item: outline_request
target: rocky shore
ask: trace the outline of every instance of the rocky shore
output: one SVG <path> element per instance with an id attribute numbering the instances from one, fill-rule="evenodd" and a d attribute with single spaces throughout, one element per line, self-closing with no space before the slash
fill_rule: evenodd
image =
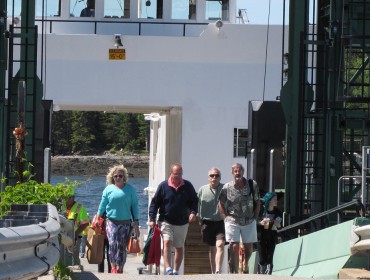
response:
<path id="1" fill-rule="evenodd" d="M 144 155 L 117 155 L 105 154 L 107 155 L 85 156 L 53 156 L 51 160 L 51 174 L 57 176 L 105 176 L 110 168 L 115 165 L 122 164 L 126 167 L 131 177 L 144 178 L 149 177 L 149 156 Z"/>

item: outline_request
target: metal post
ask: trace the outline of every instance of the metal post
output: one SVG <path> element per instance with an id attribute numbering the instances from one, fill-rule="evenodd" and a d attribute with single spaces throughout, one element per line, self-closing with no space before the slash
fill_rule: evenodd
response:
<path id="1" fill-rule="evenodd" d="M 271 149 L 270 152 L 270 158 L 269 175 L 269 191 L 272 192 L 273 190 L 273 185 L 274 169 L 274 149 Z"/>
<path id="2" fill-rule="evenodd" d="M 362 151 L 362 190 L 361 201 L 365 208 L 366 210 L 366 200 L 365 196 L 366 188 L 366 178 L 368 167 L 368 158 L 370 155 L 370 147 L 368 146 L 363 146 Z"/>
<path id="3" fill-rule="evenodd" d="M 44 151 L 44 183 L 50 183 L 51 165 L 51 149 L 49 148 L 45 148 Z"/>
<path id="4" fill-rule="evenodd" d="M 249 164 L 250 164 L 249 168 L 250 172 L 250 178 L 251 178 L 255 179 L 256 173 L 255 169 L 256 159 L 256 151 L 255 149 L 251 149 L 251 153 L 250 160 Z"/>
<path id="5" fill-rule="evenodd" d="M 337 206 L 339 206 L 341 201 L 341 187 L 340 183 L 342 179 L 349 178 L 347 179 L 352 178 L 360 178 L 363 176 L 341 176 L 338 180 L 338 191 Z M 340 215 L 338 211 L 337 216 L 337 222 L 339 225 L 340 221 Z"/>
<path id="6" fill-rule="evenodd" d="M 358 178 L 362 178 L 362 186 L 364 185 L 363 180 L 365 180 L 365 185 L 366 183 L 366 179 L 369 178 L 370 178 L 370 176 L 366 176 L 360 175 L 362 176 L 357 175 L 359 176 L 341 176 L 338 180 L 338 191 L 337 206 L 339 206 L 341 201 L 341 187 L 340 183 L 342 179 Z M 340 221 L 340 217 L 338 212 L 337 217 L 337 222 L 339 225 Z M 362 189 L 362 196 L 363 198 L 363 187 Z M 362 198 L 362 203 L 363 203 L 363 199 Z M 365 206 L 364 203 L 363 205 Z"/>

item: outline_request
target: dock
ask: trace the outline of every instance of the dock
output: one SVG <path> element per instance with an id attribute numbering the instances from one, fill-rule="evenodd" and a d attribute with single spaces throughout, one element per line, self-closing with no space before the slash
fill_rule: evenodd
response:
<path id="1" fill-rule="evenodd" d="M 98 265 L 94 264 L 89 264 L 86 258 L 81 258 L 81 263 L 83 266 L 83 271 L 79 270 L 73 270 L 75 275 L 77 279 L 82 280 L 100 280 L 123 279 L 129 277 L 134 277 L 143 280 L 164 279 L 168 279 L 168 276 L 162 274 L 158 275 L 150 274 L 139 274 L 139 269 L 145 267 L 142 262 L 142 255 L 138 254 L 139 255 L 129 254 L 127 258 L 127 261 L 123 270 L 123 274 L 111 274 L 106 272 L 102 273 L 98 273 Z M 187 274 L 188 275 L 179 275 L 174 277 L 195 280 L 239 280 L 237 279 L 260 280 L 266 279 L 275 280 L 289 279 L 300 280 L 306 280 L 310 278 L 305 278 L 285 276 L 264 275 L 254 274 L 249 274 L 248 276 L 244 274 L 195 274 L 191 275 Z M 40 280 L 55 280 L 52 274 L 44 276 L 37 278 Z M 107 265 L 105 265 L 105 269 L 107 269 Z M 163 273 L 163 269 L 162 269 L 161 273 Z"/>

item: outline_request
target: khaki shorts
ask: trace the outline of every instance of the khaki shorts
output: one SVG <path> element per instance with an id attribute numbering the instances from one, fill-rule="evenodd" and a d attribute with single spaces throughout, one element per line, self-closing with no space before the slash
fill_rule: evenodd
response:
<path id="1" fill-rule="evenodd" d="M 174 225 L 170 224 L 165 221 L 161 222 L 160 221 L 160 226 L 162 234 L 163 240 L 171 240 L 172 242 L 172 246 L 176 248 L 179 248 L 184 247 L 185 240 L 187 235 L 188 229 L 189 224 L 181 225 Z"/>
<path id="2" fill-rule="evenodd" d="M 226 240 L 228 242 L 240 242 L 240 236 L 241 238 L 243 243 L 253 243 L 257 242 L 257 229 L 256 222 L 254 219 L 254 221 L 247 225 L 242 226 L 228 222 L 225 222 L 225 226 Z"/>

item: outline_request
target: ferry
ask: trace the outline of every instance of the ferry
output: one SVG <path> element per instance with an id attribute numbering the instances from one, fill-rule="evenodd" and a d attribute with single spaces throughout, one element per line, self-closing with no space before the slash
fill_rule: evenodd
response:
<path id="1" fill-rule="evenodd" d="M 370 0 L 355 1 L 343 0 L 327 3 L 316 1 L 289 1 L 289 10 L 278 13 L 289 13 L 289 25 L 255 25 L 247 22 L 244 11 L 238 10 L 236 0 L 146 0 L 99 0 L 85 10 L 89 1 L 29 0 L 31 1 L 1 1 L 0 27 L 1 125 L 1 173 L 9 176 L 16 165 L 17 144 L 11 132 L 24 118 L 29 135 L 25 141 L 26 154 L 41 180 L 49 176 L 43 165 L 50 146 L 50 121 L 52 113 L 59 110 L 70 110 L 143 113 L 150 124 L 150 164 L 148 194 L 149 201 L 161 181 L 168 176 L 171 164 L 181 162 L 184 168 L 184 178 L 189 179 L 197 189 L 207 183 L 207 171 L 215 166 L 221 170 L 223 183 L 231 180 L 231 166 L 238 161 L 246 167 L 246 177 L 255 178 L 262 193 L 271 190 L 281 193 L 281 205 L 285 213 L 283 234 L 286 239 L 277 247 L 274 274 L 310 277 L 338 277 L 342 268 L 369 269 L 366 254 L 369 245 L 351 246 L 367 239 L 367 231 L 354 231 L 367 225 L 368 199 L 367 180 L 369 148 L 369 27 Z M 323 249 L 313 251 L 313 245 Z M 255 254 L 251 261 L 257 261 Z M 286 251 L 292 252 L 287 258 Z"/>

